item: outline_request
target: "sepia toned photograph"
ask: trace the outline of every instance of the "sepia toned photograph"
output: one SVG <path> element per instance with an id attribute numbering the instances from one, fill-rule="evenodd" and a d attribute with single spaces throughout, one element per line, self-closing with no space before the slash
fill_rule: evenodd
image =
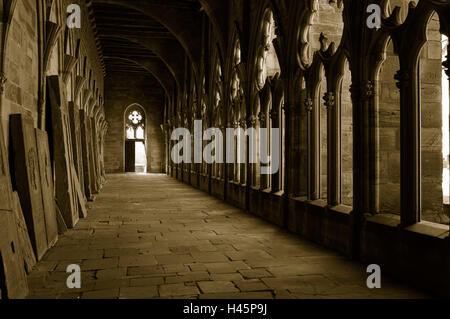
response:
<path id="1" fill-rule="evenodd" d="M 268 318 L 291 318 L 280 313 L 309 305 L 315 300 L 419 300 L 450 299 L 450 109 L 449 72 L 450 0 L 0 0 L 0 243 L 0 309 L 10 301 L 53 300 L 146 300 L 154 311 L 163 310 L 167 318 Z"/>

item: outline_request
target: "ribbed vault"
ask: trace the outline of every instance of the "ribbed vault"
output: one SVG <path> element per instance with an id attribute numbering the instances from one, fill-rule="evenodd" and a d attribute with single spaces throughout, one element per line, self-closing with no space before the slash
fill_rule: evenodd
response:
<path id="1" fill-rule="evenodd" d="M 124 72 L 143 73 L 148 72 L 157 78 L 167 93 L 172 92 L 181 87 L 184 80 L 186 59 L 190 60 L 196 73 L 200 69 L 202 33 L 202 10 L 208 15 L 219 40 L 219 44 L 224 50 L 226 22 L 224 13 L 227 6 L 223 1 L 209 0 L 86 0 L 91 9 L 91 18 L 95 21 L 96 33 L 99 40 L 99 47 L 104 58 L 106 73 L 113 71 Z"/>

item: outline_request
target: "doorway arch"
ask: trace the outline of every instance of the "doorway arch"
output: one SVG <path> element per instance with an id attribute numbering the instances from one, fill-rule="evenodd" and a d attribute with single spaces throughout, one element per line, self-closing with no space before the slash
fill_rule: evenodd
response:
<path id="1" fill-rule="evenodd" d="M 147 160 L 147 117 L 144 108 L 138 104 L 132 104 L 125 109 L 124 116 L 124 169 L 126 173 L 147 173 L 147 169 L 148 165 Z"/>

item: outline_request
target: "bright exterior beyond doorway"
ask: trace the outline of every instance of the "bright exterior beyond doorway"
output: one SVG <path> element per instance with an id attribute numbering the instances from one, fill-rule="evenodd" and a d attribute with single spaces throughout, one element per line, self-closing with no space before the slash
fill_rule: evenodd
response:
<path id="1" fill-rule="evenodd" d="M 145 143 L 143 142 L 136 142 L 135 159 L 135 172 L 138 173 L 146 173 L 147 171 L 147 163 L 146 150 Z"/>
<path id="2" fill-rule="evenodd" d="M 202 192 L 163 175 L 120 174 L 108 176 L 108 182 L 95 202 L 91 204 L 88 217 L 80 221 L 76 228 L 62 236 L 56 246 L 50 250 L 29 277 L 32 298 L 217 298 L 221 299 L 246 298 L 419 298 L 428 297 L 403 285 L 392 281 L 382 273 L 382 289 L 369 290 L 366 285 L 366 265 L 359 264 L 263 221 Z M 69 264 L 79 264 L 82 272 L 81 289 L 70 290 L 66 286 L 67 276 L 66 269 Z"/>

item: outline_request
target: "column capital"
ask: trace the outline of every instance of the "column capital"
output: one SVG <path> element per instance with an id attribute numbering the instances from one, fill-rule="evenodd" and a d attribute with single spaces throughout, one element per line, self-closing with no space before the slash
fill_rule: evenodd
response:
<path id="1" fill-rule="evenodd" d="M 311 112 L 313 111 L 313 100 L 310 98 L 306 98 L 304 101 L 304 105 L 306 112 L 310 113 Z"/>
<path id="2" fill-rule="evenodd" d="M 266 122 L 266 114 L 262 112 L 259 112 L 258 117 L 260 123 L 264 126 Z"/>
<path id="3" fill-rule="evenodd" d="M 247 123 L 246 119 L 241 119 L 238 124 L 239 126 L 240 127 L 246 129 L 247 127 Z"/>
<path id="4" fill-rule="evenodd" d="M 373 98 L 375 95 L 375 87 L 373 81 L 365 81 L 362 83 L 361 90 L 361 95 L 363 99 L 367 100 Z"/>
<path id="5" fill-rule="evenodd" d="M 277 110 L 272 108 L 269 113 L 270 118 L 273 119 L 277 119 L 278 117 L 278 112 Z"/>
<path id="6" fill-rule="evenodd" d="M 331 110 L 335 105 L 335 96 L 334 92 L 326 92 L 323 98 L 324 102 L 325 100 L 325 105 L 327 109 L 327 110 Z"/>
<path id="7" fill-rule="evenodd" d="M 409 86 L 409 82 L 411 77 L 410 74 L 410 72 L 405 70 L 400 70 L 395 74 L 394 79 L 397 80 L 396 86 L 400 89 L 406 86 Z"/>
<path id="8" fill-rule="evenodd" d="M 350 88 L 350 91 L 353 99 L 357 99 L 362 98 L 363 100 L 367 100 L 372 99 L 375 95 L 375 85 L 373 81 L 369 80 L 365 80 L 360 83 L 353 83 Z"/>
<path id="9" fill-rule="evenodd" d="M 251 115 L 253 116 L 248 117 L 247 122 L 248 127 L 254 127 L 256 124 L 258 119 L 255 115 Z"/>

